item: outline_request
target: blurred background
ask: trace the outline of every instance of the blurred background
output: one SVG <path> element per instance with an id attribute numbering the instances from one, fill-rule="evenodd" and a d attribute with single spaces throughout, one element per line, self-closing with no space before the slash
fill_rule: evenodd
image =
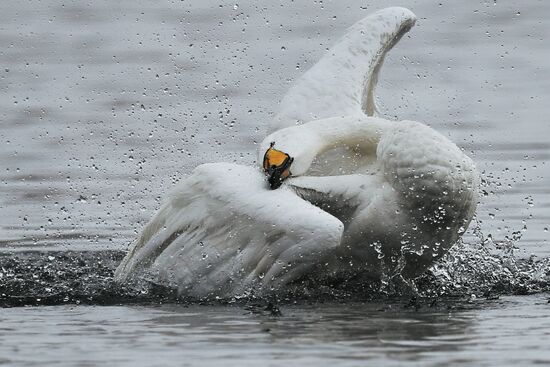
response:
<path id="1" fill-rule="evenodd" d="M 0 1 L 0 252 L 34 249 L 100 250 L 126 248 L 160 205 L 168 190 L 202 162 L 223 161 L 254 165 L 257 143 L 261 141 L 279 102 L 293 81 L 313 65 L 350 25 L 370 13 L 389 5 L 388 1 L 240 1 L 236 3 L 205 0 L 195 1 L 34 1 Z M 397 1 L 391 4 L 408 7 L 419 17 L 416 25 L 386 58 L 377 92 L 383 116 L 392 119 L 408 119 L 422 121 L 452 139 L 476 161 L 485 181 L 477 218 L 466 241 L 479 241 L 481 237 L 516 242 L 518 255 L 549 257 L 550 195 L 550 110 L 548 80 L 550 65 L 549 23 L 550 1 L 469 1 L 465 2 Z"/>

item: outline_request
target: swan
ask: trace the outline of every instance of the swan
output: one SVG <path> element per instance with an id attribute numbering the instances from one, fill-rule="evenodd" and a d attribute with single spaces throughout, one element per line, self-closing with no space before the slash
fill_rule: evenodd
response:
<path id="1" fill-rule="evenodd" d="M 391 121 L 378 116 L 373 93 L 386 52 L 415 24 L 415 15 L 405 8 L 387 8 L 370 15 L 352 26 L 328 53 L 298 80 L 283 99 L 280 110 L 271 123 L 268 135 L 258 147 L 258 167 L 226 163 L 203 163 L 172 190 L 164 204 L 142 231 L 115 272 L 115 280 L 120 283 L 154 283 L 173 288 L 190 297 L 229 297 L 266 294 L 283 290 L 304 279 L 379 278 L 386 273 L 413 279 L 447 252 L 465 231 L 474 214 L 477 202 L 479 176 L 472 160 L 447 138 L 423 123 L 411 121 Z"/>

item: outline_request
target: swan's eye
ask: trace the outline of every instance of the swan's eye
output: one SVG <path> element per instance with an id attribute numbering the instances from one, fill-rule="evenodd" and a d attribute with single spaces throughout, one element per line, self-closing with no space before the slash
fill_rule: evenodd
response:
<path id="1" fill-rule="evenodd" d="M 270 148 L 266 151 L 264 156 L 263 165 L 264 171 L 269 178 L 268 179 L 271 188 L 274 189 L 278 188 L 282 183 L 282 181 L 291 176 L 290 167 L 294 159 L 288 155 L 288 154 L 273 148 L 274 144 L 275 143 L 271 143 Z"/>

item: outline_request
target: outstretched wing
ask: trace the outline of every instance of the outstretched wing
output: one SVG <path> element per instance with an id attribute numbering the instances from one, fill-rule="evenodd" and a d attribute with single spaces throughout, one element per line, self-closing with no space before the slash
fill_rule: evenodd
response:
<path id="1" fill-rule="evenodd" d="M 353 25 L 343 37 L 326 53 L 324 57 L 301 77 L 295 83 L 283 99 L 280 108 L 280 112 L 274 117 L 270 132 L 286 127 L 318 119 L 340 116 L 351 115 L 363 112 L 370 116 L 374 115 L 376 111 L 374 96 L 374 90 L 377 83 L 378 75 L 386 54 L 415 23 L 416 17 L 412 12 L 405 8 L 394 7 L 381 10 L 365 18 Z"/>
<path id="2" fill-rule="evenodd" d="M 144 229 L 117 270 L 115 276 L 120 283 L 142 278 L 174 288 L 187 295 L 195 297 L 216 296 L 224 297 L 242 294 L 252 290 L 261 291 L 283 287 L 290 282 L 305 275 L 319 264 L 321 258 L 340 244 L 344 225 L 336 218 L 300 198 L 289 188 L 284 186 L 277 190 L 269 190 L 262 173 L 252 167 L 223 163 L 214 163 L 198 166 L 191 175 L 174 190 L 168 201 Z"/>

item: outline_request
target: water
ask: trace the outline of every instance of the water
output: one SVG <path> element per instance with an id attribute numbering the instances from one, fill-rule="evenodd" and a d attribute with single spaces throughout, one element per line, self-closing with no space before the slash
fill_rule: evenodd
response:
<path id="1" fill-rule="evenodd" d="M 548 362 L 550 353 L 545 352 L 549 309 L 543 291 L 549 291 L 550 162 L 548 87 L 550 45 L 547 40 L 550 3 L 542 1 L 471 1 L 458 7 L 441 2 L 405 0 L 395 4 L 410 7 L 420 18 L 411 32 L 392 50 L 384 66 L 377 92 L 383 113 L 390 118 L 421 120 L 448 136 L 474 158 L 486 182 L 476 221 L 461 246 L 417 283 L 421 292 L 431 300 L 419 307 L 405 307 L 411 296 L 403 295 L 397 300 L 382 298 L 400 291 L 387 288 L 364 303 L 341 295 L 319 304 L 281 302 L 282 317 L 247 310 L 245 305 L 180 305 L 169 299 L 132 294 L 112 287 L 112 272 L 128 244 L 157 208 L 166 192 L 195 166 L 208 160 L 253 164 L 256 147 L 277 107 L 277 103 L 294 79 L 310 67 L 350 24 L 388 3 L 380 1 L 302 2 L 282 5 L 272 2 L 221 3 L 203 0 L 177 3 L 132 1 L 56 2 L 0 2 L 0 304 L 4 306 L 73 304 L 61 306 L 1 309 L 0 361 L 8 365 L 58 364 L 89 365 L 116 361 L 120 364 L 147 364 L 154 356 L 158 364 L 189 363 L 296 364 L 304 362 L 356 364 L 370 360 L 373 364 L 450 365 L 523 365 Z M 438 296 L 442 305 L 428 306 Z"/>
<path id="2" fill-rule="evenodd" d="M 260 309 L 229 306 L 193 306 L 170 305 L 141 306 L 69 306 L 5 309 L 0 315 L 1 324 L 0 345 L 1 363 L 13 366 L 47 365 L 66 366 L 116 365 L 123 366 L 147 365 L 164 366 L 182 365 L 267 366 L 339 365 L 430 366 L 464 365 L 479 366 L 545 365 L 550 363 L 550 356 L 543 340 L 550 336 L 550 325 L 548 295 L 506 297 L 491 301 L 474 301 L 453 306 L 426 305 L 417 309 L 396 303 L 346 303 L 344 312 L 340 303 L 318 303 L 281 307 L 279 317 Z"/>

